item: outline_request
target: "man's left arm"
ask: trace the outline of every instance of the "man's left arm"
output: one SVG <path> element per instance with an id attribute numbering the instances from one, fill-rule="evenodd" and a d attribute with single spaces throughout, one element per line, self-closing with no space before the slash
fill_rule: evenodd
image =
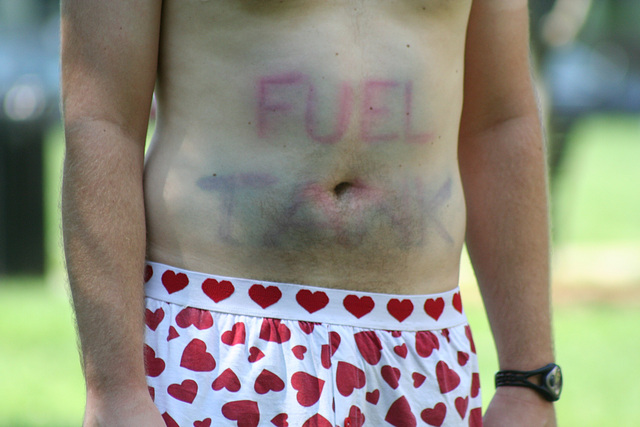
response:
<path id="1" fill-rule="evenodd" d="M 459 143 L 459 161 L 467 205 L 467 245 L 486 308 L 498 352 L 500 369 L 529 370 L 540 368 L 554 360 L 551 327 L 549 277 L 549 232 L 545 152 L 539 112 L 530 72 L 527 0 L 475 0 L 472 7 L 467 35 L 464 102 Z M 499 387 L 485 415 L 485 426 L 556 426 L 554 407 L 530 389 L 521 387 Z"/>

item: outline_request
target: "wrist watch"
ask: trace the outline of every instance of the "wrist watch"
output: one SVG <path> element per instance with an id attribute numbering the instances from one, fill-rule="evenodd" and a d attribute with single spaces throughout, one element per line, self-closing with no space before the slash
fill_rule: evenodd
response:
<path id="1" fill-rule="evenodd" d="M 519 386 L 531 388 L 537 392 L 548 401 L 552 402 L 557 401 L 560 397 L 563 382 L 561 370 L 558 365 L 552 363 L 536 370 L 528 371 L 503 370 L 496 373 L 495 378 L 495 384 L 496 388 L 502 386 Z M 538 377 L 534 382 L 529 379 Z"/>

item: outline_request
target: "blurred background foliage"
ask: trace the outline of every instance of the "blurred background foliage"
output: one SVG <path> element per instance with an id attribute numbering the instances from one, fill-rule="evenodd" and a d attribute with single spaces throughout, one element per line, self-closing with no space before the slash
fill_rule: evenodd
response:
<path id="1" fill-rule="evenodd" d="M 565 368 L 565 395 L 557 405 L 559 424 L 566 427 L 601 426 L 637 426 L 640 415 L 639 355 L 640 351 L 640 197 L 640 1 L 634 0 L 531 0 L 532 51 L 549 146 L 554 248 L 554 310 L 558 361 Z M 59 58 L 58 0 L 0 0 L 0 426 L 72 426 L 81 424 L 84 401 L 83 380 L 77 351 L 73 317 L 67 294 L 60 239 L 59 193 L 64 146 L 58 106 Z M 466 305 L 480 351 L 481 374 L 487 403 L 493 390 L 492 379 L 497 363 L 491 337 L 470 266 L 465 255 L 461 279 Z"/>

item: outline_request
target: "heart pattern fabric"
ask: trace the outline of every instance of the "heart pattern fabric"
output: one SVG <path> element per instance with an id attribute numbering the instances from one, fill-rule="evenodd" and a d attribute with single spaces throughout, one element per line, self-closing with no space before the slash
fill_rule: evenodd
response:
<path id="1" fill-rule="evenodd" d="M 144 354 L 150 392 L 167 425 L 184 426 L 374 426 L 482 426 L 480 385 L 476 355 L 470 328 L 466 322 L 430 330 L 407 330 L 406 325 L 418 313 L 436 323 L 454 313 L 462 314 L 457 290 L 445 297 L 440 294 L 416 299 L 412 296 L 388 296 L 385 302 L 376 294 L 357 294 L 329 289 L 298 289 L 294 293 L 271 283 L 242 283 L 232 279 L 213 276 L 195 277 L 190 273 L 153 264 L 145 270 L 145 279 L 165 294 L 163 298 L 147 295 L 145 317 L 146 330 Z M 368 319 L 393 319 L 398 328 L 355 327 L 348 323 L 366 321 Z M 337 301 L 343 316 L 330 322 L 316 320 L 316 315 L 331 307 L 333 301 Z M 245 293 L 246 313 L 227 303 L 238 293 Z M 256 310 L 271 310 L 278 306 L 280 317 L 256 316 Z M 181 292 L 191 293 L 189 306 L 180 299 Z M 214 304 L 217 310 L 208 310 L 199 306 Z M 293 312 L 285 312 L 291 301 L 295 302 Z"/>
<path id="2" fill-rule="evenodd" d="M 393 330 L 439 330 L 464 323 L 466 319 L 463 308 L 461 295 L 457 289 L 435 295 L 406 295 L 402 296 L 331 289 L 208 275 L 172 268 L 156 263 L 149 263 L 144 274 L 146 282 L 145 290 L 148 297 L 166 301 L 172 301 L 185 307 L 177 325 L 183 328 L 193 327 L 204 329 L 210 327 L 209 315 L 201 313 L 201 318 L 194 317 L 197 313 L 191 309 L 195 307 L 208 311 L 219 311 L 248 314 L 266 318 L 282 318 L 283 310 L 293 318 L 312 323 L 336 323 L 335 319 L 341 319 L 338 323 L 352 326 Z M 162 320 L 163 312 L 150 311 L 145 313 L 146 322 L 151 329 Z"/>

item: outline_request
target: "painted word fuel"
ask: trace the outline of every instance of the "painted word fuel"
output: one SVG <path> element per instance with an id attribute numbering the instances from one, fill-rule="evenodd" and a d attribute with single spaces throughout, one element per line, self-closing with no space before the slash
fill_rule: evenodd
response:
<path id="1" fill-rule="evenodd" d="M 354 86 L 344 81 L 339 88 L 337 98 L 333 104 L 332 114 L 333 128 L 328 131 L 319 131 L 320 121 L 318 110 L 318 91 L 308 75 L 295 72 L 260 77 L 257 83 L 257 128 L 259 138 L 267 138 L 276 134 L 281 123 L 290 123 L 297 118 L 302 122 L 307 136 L 313 141 L 324 144 L 333 144 L 342 140 L 351 123 L 354 112 L 358 120 L 357 136 L 364 142 L 375 143 L 401 140 L 410 143 L 426 143 L 433 139 L 433 133 L 415 131 L 413 121 L 413 81 L 366 79 L 361 84 L 361 106 L 354 106 Z"/>

